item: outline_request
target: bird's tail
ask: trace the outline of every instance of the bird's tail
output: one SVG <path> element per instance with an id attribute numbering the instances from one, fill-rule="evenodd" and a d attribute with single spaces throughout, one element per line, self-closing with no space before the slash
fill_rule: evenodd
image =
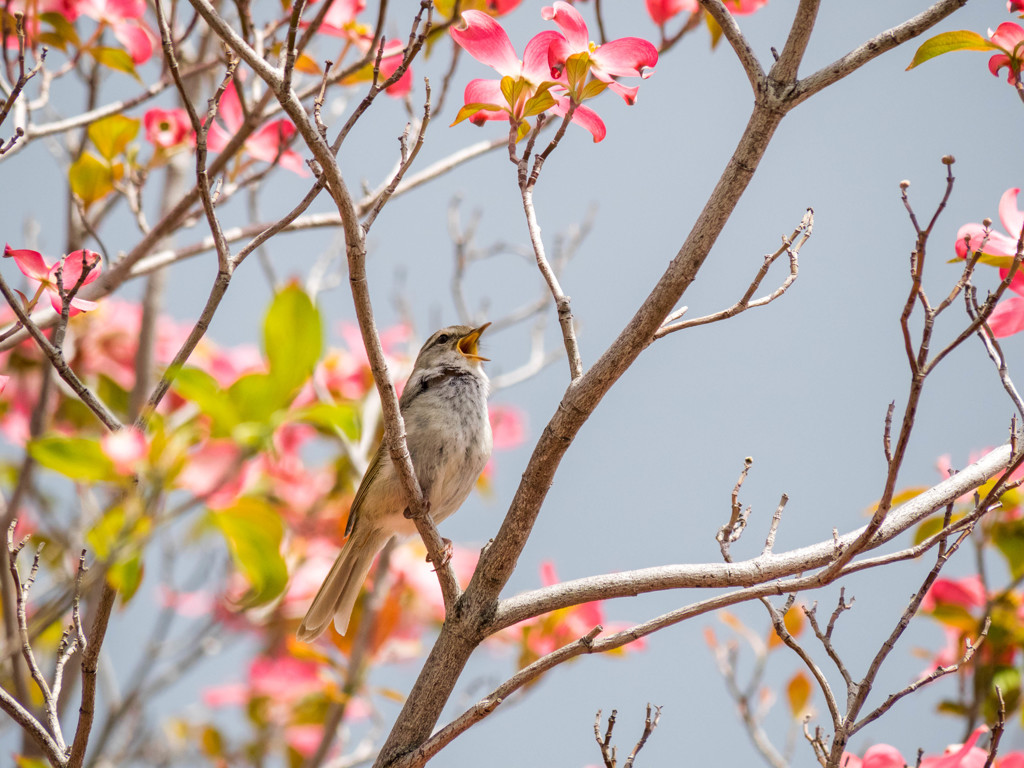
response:
<path id="1" fill-rule="evenodd" d="M 311 642 L 323 633 L 333 618 L 336 630 L 342 635 L 346 633 L 355 603 L 375 557 L 391 536 L 378 528 L 362 531 L 354 531 L 346 542 L 314 599 L 297 632 L 300 641 Z"/>

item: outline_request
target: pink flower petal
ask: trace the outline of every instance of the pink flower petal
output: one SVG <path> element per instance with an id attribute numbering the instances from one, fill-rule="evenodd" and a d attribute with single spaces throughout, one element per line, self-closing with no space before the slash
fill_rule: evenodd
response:
<path id="1" fill-rule="evenodd" d="M 974 746 L 980 737 L 989 730 L 987 726 L 983 725 L 975 729 L 966 743 L 958 747 L 953 751 L 938 757 L 927 757 L 921 763 L 921 768 L 976 768 L 981 768 L 984 764 L 987 756 L 984 750 L 975 750 Z M 978 762 L 979 755 L 976 753 L 980 753 L 980 762 Z"/>
<path id="2" fill-rule="evenodd" d="M 578 105 L 573 113 L 572 122 L 587 130 L 592 134 L 594 143 L 600 142 L 606 135 L 606 127 L 601 118 L 594 111 L 583 105 Z M 556 104 L 552 109 L 553 113 L 563 116 L 568 112 L 570 102 L 566 96 L 557 100 Z"/>
<path id="3" fill-rule="evenodd" d="M 562 0 L 557 0 L 552 6 L 544 7 L 541 12 L 542 18 L 554 21 L 560 29 L 571 47 L 576 53 L 588 50 L 590 41 L 588 28 L 581 14 L 572 6 Z"/>
<path id="4" fill-rule="evenodd" d="M 501 109 L 504 105 L 505 98 L 501 91 L 499 81 L 492 79 L 475 79 L 468 83 L 464 92 L 464 104 L 486 104 L 493 105 L 499 109 L 493 110 L 482 110 L 469 119 L 476 125 L 480 125 L 489 120 L 508 120 L 509 116 L 507 109 Z"/>
<path id="5" fill-rule="evenodd" d="M 32 250 L 24 249 L 12 249 L 7 243 L 3 256 L 13 258 L 20 271 L 26 276 L 40 282 L 46 282 L 49 278 L 50 267 L 40 253 Z"/>
<path id="6" fill-rule="evenodd" d="M 970 238 L 969 246 L 971 251 L 980 249 L 984 240 L 984 253 L 991 255 L 1013 257 L 1016 252 L 1016 239 L 1012 239 L 997 231 L 989 231 L 987 240 L 984 239 L 984 227 L 977 223 L 971 223 L 962 226 L 958 231 L 955 246 L 956 254 L 961 258 L 966 258 L 968 248 L 965 244 L 965 238 Z"/>
<path id="7" fill-rule="evenodd" d="M 2 394 L 6 386 L 10 379 L 10 376 L 6 375 L 0 375 L 0 394 Z"/>
<path id="8" fill-rule="evenodd" d="M 567 82 L 564 74 L 560 71 L 565 60 L 573 52 L 563 36 L 553 30 L 546 30 L 537 34 L 527 43 L 524 53 L 522 72 L 523 76 L 527 81 L 536 86 L 546 81 Z M 552 61 L 560 62 L 557 71 L 553 68 Z M 550 48 L 554 46 L 557 53 L 553 54 Z"/>
<path id="9" fill-rule="evenodd" d="M 995 32 L 990 32 L 990 41 L 994 44 L 1008 53 L 1013 53 L 1016 46 L 1024 42 L 1024 28 L 1013 22 L 1003 22 L 998 27 Z"/>
<path id="10" fill-rule="evenodd" d="M 610 41 L 601 46 L 592 54 L 592 58 L 597 64 L 601 72 L 614 76 L 639 76 L 646 79 L 651 76 L 658 61 L 658 52 L 654 45 L 642 38 L 626 37 Z"/>
<path id="11" fill-rule="evenodd" d="M 207 134 L 207 146 L 209 151 L 220 152 L 225 148 L 233 136 L 233 134 L 229 133 L 221 126 L 219 122 L 215 121 L 209 127 Z"/>
<path id="12" fill-rule="evenodd" d="M 999 216 L 1003 227 L 1007 233 L 1020 233 L 1024 223 L 1024 213 L 1018 207 L 1017 201 L 1020 190 L 1018 187 L 1009 189 L 1001 196 L 999 206 Z"/>
<path id="13" fill-rule="evenodd" d="M 1013 296 L 1004 299 L 998 303 L 988 321 L 989 326 L 996 338 L 1002 338 L 1016 334 L 1024 329 L 1024 297 Z"/>
<path id="14" fill-rule="evenodd" d="M 115 36 L 122 44 L 136 65 L 146 62 L 151 58 L 158 41 L 157 36 L 146 26 L 140 22 L 134 21 L 126 21 L 113 24 L 112 28 Z"/>
<path id="15" fill-rule="evenodd" d="M 631 106 L 635 104 L 639 88 L 636 86 L 631 87 L 625 86 L 616 81 L 611 81 L 607 83 L 609 89 L 623 98 L 626 103 Z"/>
<path id="16" fill-rule="evenodd" d="M 101 257 L 98 253 L 86 249 L 82 249 L 71 252 L 65 257 L 62 270 L 64 288 L 69 291 L 75 287 L 87 265 L 91 267 L 83 282 L 83 286 L 92 283 L 99 277 L 101 270 Z M 51 275 L 56 273 L 56 264 L 51 269 Z"/>
<path id="17" fill-rule="evenodd" d="M 232 80 L 228 85 L 220 100 L 218 107 L 218 115 L 231 134 L 237 133 L 242 126 L 244 119 L 239 96 L 236 89 L 235 82 Z"/>
<path id="18" fill-rule="evenodd" d="M 462 13 L 462 26 L 450 26 L 450 33 L 453 39 L 474 58 L 497 71 L 504 76 L 519 77 L 521 69 L 521 64 L 504 29 L 486 13 L 474 10 L 467 10 Z"/>
<path id="19" fill-rule="evenodd" d="M 656 24 L 661 25 L 671 18 L 683 11 L 693 13 L 697 11 L 699 7 L 697 0 L 646 0 L 646 5 L 648 13 L 652 19 Z"/>
<path id="20" fill-rule="evenodd" d="M 880 744 L 871 746 L 865 753 L 861 764 L 861 768 L 903 768 L 905 763 L 899 751 L 894 747 L 884 744 Z"/>

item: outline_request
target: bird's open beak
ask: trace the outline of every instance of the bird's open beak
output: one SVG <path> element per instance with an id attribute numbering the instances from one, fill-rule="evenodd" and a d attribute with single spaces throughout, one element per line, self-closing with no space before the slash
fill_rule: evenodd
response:
<path id="1" fill-rule="evenodd" d="M 471 331 L 471 332 L 458 341 L 457 347 L 460 353 L 469 360 L 482 362 L 490 359 L 478 355 L 478 341 L 482 333 L 492 324 L 488 322 Z"/>

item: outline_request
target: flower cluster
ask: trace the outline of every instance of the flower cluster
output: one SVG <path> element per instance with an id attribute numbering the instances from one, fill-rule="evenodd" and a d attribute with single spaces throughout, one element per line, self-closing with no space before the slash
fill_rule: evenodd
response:
<path id="1" fill-rule="evenodd" d="M 955 246 L 957 256 L 962 259 L 975 252 L 981 252 L 980 261 L 999 268 L 1000 277 L 1005 279 L 1016 254 L 1024 221 L 1024 213 L 1018 207 L 1019 188 L 1012 188 L 1005 191 L 1000 200 L 998 210 L 1000 221 L 1008 234 L 1004 234 L 978 223 L 967 223 L 958 230 Z M 1024 330 L 1024 266 L 1017 271 L 1009 285 L 1010 290 L 1019 295 L 1004 299 L 997 305 L 988 320 L 988 326 L 997 338 L 1008 336 Z"/>
<path id="2" fill-rule="evenodd" d="M 975 746 L 981 736 L 988 732 L 986 725 L 975 729 L 966 743 L 950 745 L 941 755 L 931 755 L 920 758 L 916 764 L 922 768 L 983 768 L 987 764 L 988 750 Z M 867 749 L 862 758 L 850 753 L 844 753 L 839 764 L 844 768 L 904 768 L 909 764 L 895 747 L 884 744 L 878 744 Z M 1024 768 L 1024 752 L 1008 752 L 996 758 L 992 764 L 994 768 Z"/>
<path id="3" fill-rule="evenodd" d="M 573 6 L 559 0 L 541 11 L 543 18 L 553 21 L 560 29 L 542 31 L 527 42 L 522 60 L 518 57 L 504 29 L 485 12 L 470 10 L 462 12 L 462 25 L 449 28 L 452 38 L 473 57 L 498 71 L 502 79 L 474 79 L 466 86 L 463 105 L 453 125 L 467 119 L 479 126 L 490 120 L 508 121 L 517 130 L 517 139 L 525 136 L 530 130 L 528 119 L 548 112 L 571 120 L 591 133 L 595 142 L 601 141 L 607 133 L 601 117 L 582 103 L 609 88 L 620 95 L 629 104 L 635 103 L 637 88 L 622 85 L 616 77 L 650 77 L 658 59 L 657 50 L 649 41 L 634 37 L 620 38 L 598 46 L 590 41 L 586 22 Z"/>

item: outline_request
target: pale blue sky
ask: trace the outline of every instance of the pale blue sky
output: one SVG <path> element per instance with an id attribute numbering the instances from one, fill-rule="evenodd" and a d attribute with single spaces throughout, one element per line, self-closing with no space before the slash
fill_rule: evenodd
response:
<path id="1" fill-rule="evenodd" d="M 945 189 L 941 155 L 955 154 L 957 185 L 931 243 L 926 286 L 937 293 L 954 282 L 959 271 L 947 261 L 958 226 L 996 215 L 1001 192 L 1024 182 L 1019 142 L 1022 104 L 1005 81 L 989 75 L 984 53 L 951 54 L 906 73 L 916 42 L 880 58 L 798 108 L 785 121 L 695 285 L 683 300 L 694 316 L 723 308 L 741 294 L 762 260 L 813 206 L 816 231 L 801 255 L 800 279 L 782 300 L 729 322 L 676 334 L 654 344 L 606 398 L 563 462 L 509 591 L 538 587 L 540 562 L 553 559 L 563 579 L 660 564 L 719 560 L 714 534 L 727 517 L 730 491 L 747 455 L 756 461 L 742 496 L 755 512 L 737 557 L 760 551 L 765 529 L 781 492 L 791 497 L 775 549 L 806 545 L 863 524 L 862 512 L 880 495 L 884 464 L 880 436 L 887 403 L 904 403 L 909 382 L 897 320 L 904 300 L 913 232 L 899 198 L 899 180 L 911 179 L 910 195 L 919 215 L 929 215 Z M 711 53 L 705 29 L 696 31 L 663 58 L 631 108 L 608 92 L 594 104 L 609 127 L 601 145 L 574 127 L 545 168 L 535 199 L 547 245 L 598 205 L 594 228 L 563 277 L 578 321 L 584 365 L 590 365 L 617 334 L 679 247 L 743 130 L 752 100 L 746 77 L 726 43 Z M 641 729 L 644 703 L 664 705 L 661 725 L 641 755 L 638 765 L 758 764 L 702 639 L 703 627 L 719 623 L 707 616 L 650 637 L 646 651 L 621 658 L 585 658 L 549 674 L 522 703 L 506 707 L 441 754 L 437 766 L 478 766 L 483 752 L 498 748 L 488 766 L 599 764 L 591 728 L 596 709 L 620 710 L 617 742 L 627 753 Z M 421 338 L 456 317 L 448 288 L 453 263 L 445 216 L 452 196 L 463 195 L 465 215 L 480 210 L 479 242 L 528 243 L 512 165 L 499 150 L 388 206 L 371 231 L 370 280 L 381 325 L 398 319 L 391 301 L 399 271 Z M 931 484 L 941 479 L 933 466 L 939 454 L 952 453 L 954 466 L 966 463 L 969 452 L 1004 441 L 1012 409 L 980 344 L 971 342 L 941 367 L 925 394 L 902 485 Z M 851 580 L 846 591 L 858 600 L 837 628 L 837 643 L 856 669 L 878 647 L 930 566 L 930 560 Z M 825 2 L 801 74 L 808 73 L 925 7 L 926 2 Z M 956 722 L 933 715 L 934 694 L 907 700 L 853 741 L 857 752 L 875 740 L 895 744 L 911 760 L 918 746 L 935 753 L 959 735 Z M 26 194 L 24 185 L 45 182 L 53 166 L 40 145 L 7 163 L 8 192 L 0 218 L 13 244 L 27 215 L 42 221 L 48 253 L 61 249 L 63 218 L 50 222 L 39 195 Z M 394 102 L 381 104 L 350 136 L 341 160 L 353 183 L 364 176 L 374 185 L 391 166 L 404 117 Z M 528 446 L 499 457 L 495 500 L 474 497 L 444 525 L 443 535 L 465 545 L 482 544 L 496 531 L 528 456 Z M 492 318 L 537 296 L 536 270 L 513 254 L 475 267 L 467 283 L 472 303 L 490 305 Z M 254 259 L 242 269 L 209 333 L 224 344 L 256 340 L 269 291 Z M 491 72 L 467 57 L 456 80 L 460 84 L 430 128 L 420 167 L 468 143 L 500 135 L 501 125 L 448 127 L 460 103 L 461 84 Z M 534 438 L 561 399 L 568 368 L 560 361 L 529 382 L 500 392 L 495 399 L 525 408 Z M 214 272 L 211 254 L 173 270 L 169 311 L 183 321 L 196 316 Z M 267 247 L 280 275 L 305 274 L 319 253 L 336 245 L 336 232 L 280 236 Z M 879 679 L 879 694 L 905 685 L 925 665 L 910 647 L 939 647 L 940 630 L 924 618 L 910 632 Z M 763 63 L 783 44 L 795 2 L 776 0 L 740 24 Z M 512 671 L 512 660 L 481 653 L 470 663 L 447 714 L 455 715 Z M 638 622 L 702 597 L 689 591 L 607 603 L 611 620 Z M 638 1 L 605 5 L 610 37 L 657 34 Z M 937 28 L 984 30 L 1008 19 L 1003 2 L 977 0 Z M 492 374 L 513 369 L 525 358 L 524 330 L 485 337 Z M 505 24 L 517 49 L 543 27 L 538 3 L 526 0 Z M 290 208 L 306 186 L 280 173 L 263 214 Z M 345 285 L 320 299 L 331 325 L 354 318 Z M 413 665 L 382 672 L 376 681 L 402 690 L 412 684 Z M 779 650 L 769 679 L 783 680 L 797 668 L 791 655 Z M 1024 343 L 1018 337 L 1004 342 L 1013 372 L 1019 372 Z M 760 607 L 737 611 L 761 632 L 768 625 Z M 781 712 L 768 725 L 776 744 L 784 742 L 787 724 Z M 446 54 L 416 67 L 437 82 Z M 134 234 L 107 234 L 112 249 L 130 248 Z M 175 695 L 186 701 L 205 680 L 187 679 Z M 800 743 L 793 765 L 812 766 L 811 749 Z M 954 334 L 963 318 L 953 311 L 938 333 Z M 808 594 L 831 610 L 837 590 Z M 771 290 L 786 274 L 781 262 L 764 284 Z M 1024 748 L 1016 723 L 1003 743 Z M 313 208 L 330 210 L 325 196 Z"/>

